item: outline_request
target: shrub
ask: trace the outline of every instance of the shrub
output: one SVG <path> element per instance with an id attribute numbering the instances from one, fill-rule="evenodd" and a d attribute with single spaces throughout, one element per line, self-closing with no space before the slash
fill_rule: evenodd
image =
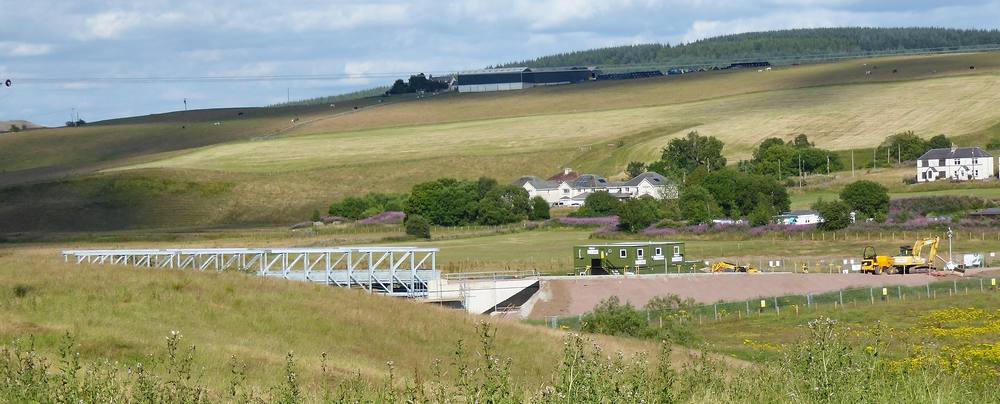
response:
<path id="1" fill-rule="evenodd" d="M 550 205 L 546 200 L 539 196 L 535 196 L 535 197 L 531 199 L 531 210 L 529 214 L 529 220 L 546 220 L 550 218 Z"/>
<path id="2" fill-rule="evenodd" d="M 321 220 L 321 216 L 319 210 L 313 210 L 312 215 L 311 213 L 310 220 L 313 222 L 320 222 Z"/>
<path id="3" fill-rule="evenodd" d="M 427 219 L 419 215 L 407 215 L 405 223 L 405 231 L 407 235 L 427 239 L 431 239 L 430 223 Z"/>
<path id="4" fill-rule="evenodd" d="M 641 197 L 627 200 L 619 209 L 620 227 L 624 230 L 633 233 L 638 232 L 650 226 L 664 217 L 659 201 L 647 195 Z"/>
<path id="5" fill-rule="evenodd" d="M 621 304 L 618 296 L 613 296 L 598 304 L 593 310 L 582 317 L 582 330 L 588 332 L 619 336 L 640 337 L 644 335 L 648 325 L 645 318 L 629 303 Z"/>
<path id="6" fill-rule="evenodd" d="M 688 223 L 694 225 L 707 223 L 718 216 L 721 212 L 713 196 L 704 188 L 697 186 L 687 186 L 681 194 L 678 202 L 679 204 L 682 217 L 686 219 Z"/>
<path id="7" fill-rule="evenodd" d="M 517 222 L 527 219 L 532 207 L 527 191 L 525 189 L 515 185 L 507 185 L 503 186 L 498 186 L 488 192 L 478 203 L 477 219 L 479 223 L 486 225 L 497 225 Z"/>
<path id="8" fill-rule="evenodd" d="M 817 211 L 824 221 L 818 224 L 817 229 L 825 231 L 836 231 L 847 227 L 851 224 L 850 217 L 851 209 L 846 203 L 839 201 L 826 202 L 819 200 L 811 207 Z"/>
<path id="9" fill-rule="evenodd" d="M 586 197 L 584 205 L 570 215 L 577 217 L 594 217 L 618 215 L 618 209 L 621 204 L 618 198 L 605 191 L 598 191 L 592 193 Z"/>
<path id="10" fill-rule="evenodd" d="M 869 218 L 887 217 L 888 213 L 890 199 L 886 188 L 880 184 L 866 180 L 860 180 L 846 186 L 840 193 L 840 199 L 847 204 L 850 208 L 864 217 Z"/>

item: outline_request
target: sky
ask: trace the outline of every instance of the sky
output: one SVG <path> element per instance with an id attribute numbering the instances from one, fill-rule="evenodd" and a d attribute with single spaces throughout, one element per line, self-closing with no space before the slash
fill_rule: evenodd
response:
<path id="1" fill-rule="evenodd" d="M 559 0 L 347 1 L 271 0 L 266 2 L 173 0 L 88 1 L 0 0 L 0 81 L 12 79 L 12 87 L 0 87 L 0 119 L 24 119 L 50 126 L 62 125 L 74 112 L 87 121 L 180 110 L 186 98 L 189 108 L 261 106 L 284 101 L 330 95 L 390 84 L 396 78 L 419 72 L 446 73 L 570 51 L 600 47 L 657 42 L 675 44 L 724 34 L 777 29 L 845 26 L 995 28 L 1000 24 L 1000 0 L 909 1 L 885 0 Z M 186 80 L 197 77 L 254 78 L 237 81 Z M 306 76 L 297 80 L 260 80 L 264 76 Z"/>

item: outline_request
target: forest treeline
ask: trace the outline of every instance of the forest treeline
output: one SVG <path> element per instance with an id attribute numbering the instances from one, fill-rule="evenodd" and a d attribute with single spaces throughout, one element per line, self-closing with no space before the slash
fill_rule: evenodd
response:
<path id="1" fill-rule="evenodd" d="M 1000 43 L 1000 30 L 977 30 L 934 28 L 819 28 L 815 29 L 799 29 L 735 34 L 704 39 L 685 44 L 641 44 L 593 49 L 546 56 L 531 60 L 508 63 L 501 66 L 551 67 L 580 65 L 591 66 L 637 64 L 658 64 L 662 63 L 679 66 L 707 61 L 733 61 L 737 60 L 799 57 L 829 54 L 846 54 L 996 44 Z"/>

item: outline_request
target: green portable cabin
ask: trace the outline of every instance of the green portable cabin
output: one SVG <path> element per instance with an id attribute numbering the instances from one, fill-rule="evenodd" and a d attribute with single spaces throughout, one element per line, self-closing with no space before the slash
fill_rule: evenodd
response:
<path id="1" fill-rule="evenodd" d="M 576 274 L 606 275 L 610 274 L 641 273 L 645 274 L 687 272 L 691 270 L 691 263 L 685 260 L 684 242 L 666 242 L 629 242 L 602 244 L 579 245 L 574 247 L 574 268 Z"/>

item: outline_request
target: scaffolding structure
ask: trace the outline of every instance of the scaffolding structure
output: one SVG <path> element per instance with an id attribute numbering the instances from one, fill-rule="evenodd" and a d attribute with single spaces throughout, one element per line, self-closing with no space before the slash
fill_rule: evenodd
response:
<path id="1" fill-rule="evenodd" d="M 318 283 L 348 288 L 361 288 L 371 293 L 410 297 L 426 297 L 429 283 L 441 278 L 436 268 L 437 248 L 393 247 L 333 247 L 329 248 L 281 248 L 267 249 L 245 248 L 68 250 L 62 252 L 65 261 L 80 264 L 105 264 L 130 266 L 153 269 L 183 269 L 245 272 L 263 276 Z"/>

